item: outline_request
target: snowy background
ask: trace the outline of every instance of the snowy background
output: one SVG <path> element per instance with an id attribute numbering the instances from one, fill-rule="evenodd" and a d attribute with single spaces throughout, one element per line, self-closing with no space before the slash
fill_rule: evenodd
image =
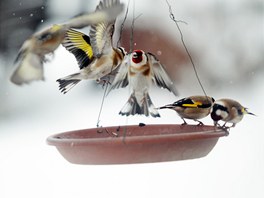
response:
<path id="1" fill-rule="evenodd" d="M 231 131 L 229 136 L 220 138 L 216 146 L 207 157 L 193 160 L 148 164 L 99 166 L 70 164 L 59 154 L 55 148 L 46 144 L 46 138 L 55 133 L 85 128 L 95 127 L 103 94 L 103 90 L 92 82 L 87 81 L 81 83 L 64 96 L 59 91 L 55 80 L 78 70 L 75 58 L 62 47 L 56 51 L 51 62 L 45 64 L 45 81 L 19 87 L 9 82 L 9 77 L 14 68 L 12 64 L 18 50 L 10 48 L 0 54 L 0 198 L 29 197 L 52 197 L 76 197 L 80 198 L 89 197 L 155 197 L 176 197 L 231 198 L 264 197 L 264 133 L 263 120 L 264 104 L 264 3 L 260 0 L 226 0 L 180 1 L 170 0 L 176 19 L 186 21 L 188 25 L 180 24 L 187 45 L 192 55 L 207 93 L 215 98 L 232 98 L 239 101 L 258 116 L 247 116 Z M 159 32 L 184 53 L 177 28 L 169 17 L 168 7 L 165 1 L 135 0 L 135 15 L 143 14 L 136 22 L 136 27 L 152 34 Z M 153 89 L 150 94 L 156 106 L 160 106 L 190 95 L 202 94 L 188 59 L 183 60 L 175 54 L 165 63 L 174 79 L 180 94 L 177 98 L 165 90 Z M 100 122 L 102 126 L 147 123 L 182 123 L 181 119 L 174 112 L 165 110 L 160 112 L 162 117 L 158 119 L 141 117 L 141 116 L 125 118 L 117 115 L 129 96 L 128 89 L 112 91 L 105 102 Z M 38 30 L 53 23 L 58 23 L 82 11 L 92 11 L 98 2 L 81 0 L 75 1 L 52 0 L 43 3 L 49 18 L 45 20 L 40 19 Z M 157 55 L 161 61 L 171 50 L 159 50 L 159 46 L 147 49 Z M 154 40 L 139 39 L 134 42 L 136 47 L 146 46 Z M 12 0 L 18 7 L 25 4 L 29 0 Z M 22 24 L 24 18 L 10 12 L 10 18 L 14 17 Z M 19 38 L 4 35 L 12 44 Z M 130 17 L 132 17 L 133 1 L 130 1 Z M 213 124 L 208 117 L 202 121 L 207 124 Z M 26 32 L 17 30 L 17 34 Z"/>

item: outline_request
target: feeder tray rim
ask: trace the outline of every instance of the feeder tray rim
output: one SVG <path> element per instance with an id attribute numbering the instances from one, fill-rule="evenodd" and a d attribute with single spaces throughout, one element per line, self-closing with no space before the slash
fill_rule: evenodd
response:
<path id="1" fill-rule="evenodd" d="M 147 139 L 151 139 L 150 143 L 158 142 L 161 143 L 164 141 L 168 142 L 168 136 L 171 141 L 175 141 L 176 138 L 178 142 L 179 141 L 196 140 L 201 139 L 205 139 L 214 138 L 218 137 L 225 136 L 225 132 L 221 129 L 216 128 L 211 130 L 201 131 L 197 130 L 197 133 L 196 131 L 176 133 L 153 134 L 141 135 L 129 136 L 125 136 L 121 135 L 117 137 L 110 136 L 108 137 L 95 137 L 91 138 L 87 137 L 82 138 L 78 137 L 71 137 L 72 134 L 84 132 L 88 130 L 95 130 L 98 128 L 89 128 L 85 129 L 82 129 L 65 132 L 58 133 L 52 135 L 47 138 L 47 145 L 61 146 L 72 145 L 74 141 L 74 146 L 81 145 L 88 142 L 91 144 L 101 142 L 103 141 L 105 144 L 110 143 L 119 143 L 117 142 L 125 143 L 123 142 L 129 143 L 138 142 L 140 138 L 144 143 L 148 143 Z M 99 128 L 100 129 L 120 127 L 120 128 L 125 127 L 129 128 L 132 127 L 141 127 L 137 125 L 125 125 L 123 126 L 110 126 Z M 174 126 L 174 124 L 153 124 L 151 125 L 146 125 L 146 126 L 157 127 L 163 126 L 166 127 L 170 126 Z M 208 127 L 208 124 L 203 126 L 197 126 L 198 129 L 204 127 Z M 120 132 L 124 130 L 123 128 Z M 102 132 L 105 133 L 107 132 Z"/>

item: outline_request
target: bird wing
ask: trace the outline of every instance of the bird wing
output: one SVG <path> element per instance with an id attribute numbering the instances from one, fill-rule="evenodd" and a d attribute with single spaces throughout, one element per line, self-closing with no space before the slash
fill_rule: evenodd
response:
<path id="1" fill-rule="evenodd" d="M 91 26 L 90 33 L 91 42 L 93 50 L 95 57 L 99 57 L 103 54 L 107 54 L 111 52 L 112 50 L 112 37 L 114 33 L 115 23 L 115 18 L 111 19 L 113 20 L 106 20 Z M 112 0 L 110 1 L 104 0 L 99 3 L 99 4 L 96 9 L 96 11 L 99 11 L 103 9 L 110 8 L 116 6 L 120 4 L 119 0 Z"/>
<path id="2" fill-rule="evenodd" d="M 194 101 L 190 98 L 184 98 L 182 99 L 177 101 L 173 104 L 176 106 L 186 107 L 191 108 L 196 108 L 200 106 L 201 104 L 202 106 L 202 103 L 198 101 Z"/>
<path id="3" fill-rule="evenodd" d="M 16 63 L 22 60 L 23 58 L 24 60 L 25 55 L 29 53 L 31 51 L 32 45 L 32 38 L 30 38 L 25 41 L 24 42 L 20 49 L 19 50 L 18 54 L 14 62 Z"/>
<path id="4" fill-rule="evenodd" d="M 188 98 L 184 98 L 175 102 L 174 104 L 175 106 L 179 106 L 189 108 L 208 108 L 212 106 L 212 104 L 210 100 L 208 99 L 210 98 L 207 99 L 199 97 L 198 98 L 196 97 L 197 98 L 190 97 L 186 97 Z"/>
<path id="5" fill-rule="evenodd" d="M 129 64 L 130 54 L 129 54 L 125 56 L 120 66 L 119 67 L 114 79 L 109 89 L 108 93 L 112 90 L 118 88 L 123 88 L 127 86 L 129 82 L 128 81 L 128 68 Z"/>
<path id="6" fill-rule="evenodd" d="M 22 55 L 21 53 L 16 61 L 16 62 L 18 65 L 16 69 L 12 74 L 10 79 L 11 81 L 12 82 L 17 85 L 21 85 L 25 83 L 30 83 L 31 81 L 38 80 L 44 80 L 43 67 L 44 57 L 31 52 L 22 52 Z"/>
<path id="7" fill-rule="evenodd" d="M 25 41 L 20 49 L 18 54 L 15 60 L 16 68 L 12 74 L 10 80 L 15 84 L 20 85 L 24 83 L 29 83 L 35 80 L 44 80 L 43 68 L 43 64 L 46 60 L 45 55 L 49 53 L 53 53 L 57 48 L 60 44 L 64 36 L 64 30 L 62 26 L 58 25 L 54 25 L 47 29 L 42 30 L 34 34 L 28 39 Z"/>
<path id="8" fill-rule="evenodd" d="M 93 59 L 93 51 L 91 45 L 89 36 L 86 35 L 82 33 L 72 29 L 69 29 L 66 33 L 63 41 L 62 44 L 66 49 L 74 55 L 77 61 L 80 68 L 81 69 L 88 66 L 92 61 Z"/>
<path id="9" fill-rule="evenodd" d="M 160 62 L 153 54 L 149 53 L 147 53 L 147 56 L 150 64 L 151 64 L 153 80 L 156 85 L 162 88 L 166 88 L 167 89 L 171 92 L 173 92 L 177 97 L 178 93 L 174 85 L 174 84 L 165 70 L 163 65 Z"/>
<path id="10" fill-rule="evenodd" d="M 124 4 L 119 2 L 119 1 L 112 0 L 112 2 L 115 4 L 108 3 L 110 4 L 106 3 L 109 1 L 104 0 L 104 4 L 100 2 L 99 6 L 103 4 L 109 6 L 104 6 L 100 8 L 102 9 L 96 9 L 96 11 L 92 13 L 83 14 L 75 17 L 63 24 L 64 25 L 68 28 L 74 28 L 78 29 L 83 28 L 90 25 L 99 23 L 103 21 L 111 21 L 116 19 L 117 15 L 121 13 L 123 11 L 124 5 Z"/>

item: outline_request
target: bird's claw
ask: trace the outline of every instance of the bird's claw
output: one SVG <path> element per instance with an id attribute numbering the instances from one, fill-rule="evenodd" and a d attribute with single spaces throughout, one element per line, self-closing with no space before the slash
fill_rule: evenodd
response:
<path id="1" fill-rule="evenodd" d="M 203 126 L 204 125 L 203 122 L 196 120 L 198 122 L 197 126 Z"/>
<path id="2" fill-rule="evenodd" d="M 101 79 L 97 79 L 96 82 L 101 85 L 102 85 L 102 89 L 103 88 L 107 85 L 111 85 L 111 82 L 109 80 Z"/>
<path id="3" fill-rule="evenodd" d="M 223 127 L 219 127 L 225 132 L 225 136 L 228 136 L 229 135 L 230 127 L 222 126 Z"/>
<path id="4" fill-rule="evenodd" d="M 187 125 L 187 122 L 184 122 L 180 125 L 185 126 Z"/>
<path id="5" fill-rule="evenodd" d="M 232 127 L 225 126 L 225 124 L 221 126 L 218 122 L 217 124 L 216 122 L 215 127 L 224 131 L 225 132 L 225 136 L 228 136 L 229 134 L 230 128 Z"/>

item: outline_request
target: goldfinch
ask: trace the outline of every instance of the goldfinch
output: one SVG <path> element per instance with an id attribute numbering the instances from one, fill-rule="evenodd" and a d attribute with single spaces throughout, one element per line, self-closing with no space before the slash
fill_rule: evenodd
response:
<path id="1" fill-rule="evenodd" d="M 115 20 L 110 21 L 104 21 L 97 24 L 91 26 L 90 32 L 89 36 L 75 30 L 71 29 L 66 32 L 66 36 L 62 43 L 65 48 L 75 56 L 80 67 L 80 71 L 76 73 L 70 75 L 59 79 L 57 81 L 59 84 L 59 89 L 62 93 L 66 93 L 78 83 L 82 80 L 92 79 L 95 80 L 99 80 L 103 78 L 114 71 L 121 63 L 126 53 L 123 47 L 114 48 L 112 42 L 112 37 L 114 33 L 115 24 Z M 100 10 L 109 7 L 111 7 L 117 4 L 120 4 L 119 0 L 114 0 L 110 1 L 104 0 L 97 6 L 96 10 Z"/>
<path id="2" fill-rule="evenodd" d="M 220 126 L 217 122 L 221 120 L 224 121 L 224 124 L 220 127 L 225 128 L 235 127 L 236 124 L 242 120 L 244 115 L 246 114 L 255 115 L 247 110 L 247 108 L 243 107 L 240 103 L 234 100 L 230 99 L 220 99 L 215 101 L 211 110 L 211 118 L 213 119 L 215 126 Z M 232 126 L 228 127 L 225 125 L 228 123 L 232 123 Z"/>
<path id="3" fill-rule="evenodd" d="M 43 68 L 43 64 L 46 60 L 45 55 L 54 52 L 60 44 L 64 37 L 65 29 L 60 25 L 54 25 L 47 29 L 37 33 L 33 35 L 27 40 L 23 44 L 21 48 L 15 61 L 17 65 L 16 70 L 12 73 L 10 81 L 15 84 L 20 85 L 25 83 L 29 83 L 35 80 L 44 80 Z"/>
<path id="4" fill-rule="evenodd" d="M 29 83 L 35 80 L 44 80 L 43 69 L 43 64 L 46 60 L 45 55 L 52 53 L 56 50 L 63 40 L 66 32 L 70 28 L 82 28 L 86 26 L 91 25 L 103 21 L 113 20 L 123 9 L 123 4 L 117 3 L 111 7 L 107 7 L 100 10 L 96 10 L 95 12 L 78 16 L 74 18 L 63 24 L 56 24 L 49 28 L 34 34 L 28 39 L 24 42 L 21 48 L 15 61 L 17 65 L 16 69 L 12 74 L 10 80 L 15 84 L 20 85 L 25 83 Z"/>
<path id="5" fill-rule="evenodd" d="M 184 120 L 187 119 L 191 119 L 200 123 L 197 125 L 203 125 L 203 123 L 197 119 L 201 119 L 209 115 L 212 106 L 214 101 L 214 98 L 206 96 L 191 96 L 179 100 L 173 103 L 174 104 L 170 104 L 157 108 L 160 109 L 171 109 L 176 111 L 183 121 L 182 125 L 186 125 L 188 123 Z"/>
<path id="6" fill-rule="evenodd" d="M 149 95 L 149 90 L 152 84 L 153 83 L 161 88 L 165 88 L 177 95 L 177 92 L 174 85 L 172 81 L 166 72 L 163 66 L 160 62 L 154 55 L 150 53 L 146 53 L 141 50 L 134 50 L 133 52 L 127 55 L 119 68 L 118 72 L 115 77 L 110 87 L 109 91 L 116 88 L 129 86 L 131 88 L 132 92 L 127 102 L 118 114 L 129 116 L 130 115 L 136 115 L 136 114 L 155 117 L 161 117 L 157 110 L 154 106 Z"/>

